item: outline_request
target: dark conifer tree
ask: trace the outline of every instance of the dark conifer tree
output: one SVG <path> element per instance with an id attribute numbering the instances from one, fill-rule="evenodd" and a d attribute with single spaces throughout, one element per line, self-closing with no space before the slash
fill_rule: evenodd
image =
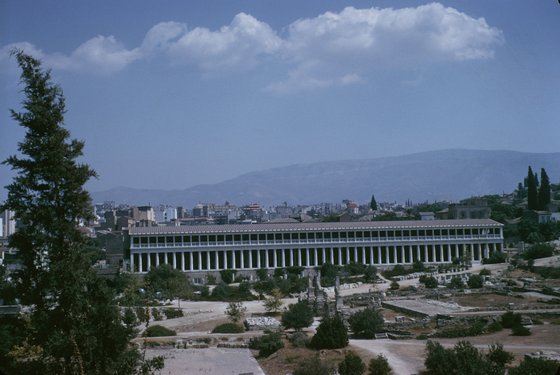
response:
<path id="1" fill-rule="evenodd" d="M 550 182 L 547 174 L 544 168 L 541 168 L 541 181 L 538 194 L 538 204 L 540 210 L 546 210 L 549 203 L 551 199 L 551 195 Z"/>
<path id="2" fill-rule="evenodd" d="M 376 211 L 378 208 L 377 203 L 373 194 L 372 195 L 370 203 L 370 208 L 374 211 Z"/>
<path id="3" fill-rule="evenodd" d="M 9 247 L 17 249 L 24 267 L 15 276 L 22 303 L 32 308 L 27 325 L 27 341 L 20 344 L 13 359 L 14 373 L 69 374 L 86 374 L 131 373 L 136 368 L 138 353 L 128 345 L 132 334 L 123 324 L 111 292 L 92 270 L 82 251 L 85 239 L 78 230 L 79 220 L 92 217 L 90 198 L 83 186 L 95 173 L 89 166 L 76 162 L 82 154 L 83 142 L 69 139 L 69 131 L 63 127 L 65 103 L 61 88 L 51 82 L 50 72 L 43 71 L 39 61 L 21 51 L 13 51 L 22 72 L 21 81 L 25 98 L 22 103 L 22 112 L 11 111 L 12 118 L 26 130 L 25 138 L 19 145 L 20 155 L 11 156 L 3 162 L 17 172 L 13 182 L 7 186 L 8 196 L 2 209 L 13 210 L 21 226 L 10 238 Z"/>
<path id="4" fill-rule="evenodd" d="M 538 198 L 537 187 L 535 178 L 535 174 L 533 172 L 531 167 L 529 165 L 528 169 L 527 182 L 527 188 L 528 210 L 534 210 L 538 209 Z"/>

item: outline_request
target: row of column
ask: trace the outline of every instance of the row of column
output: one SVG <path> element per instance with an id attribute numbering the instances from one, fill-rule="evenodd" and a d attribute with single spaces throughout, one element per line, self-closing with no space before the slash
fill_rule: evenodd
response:
<path id="1" fill-rule="evenodd" d="M 240 269 L 283 268 L 292 266 L 309 267 L 315 267 L 327 262 L 336 265 L 343 265 L 353 262 L 371 265 L 381 265 L 410 264 L 417 260 L 428 263 L 449 263 L 455 258 L 469 257 L 471 261 L 478 261 L 489 256 L 489 252 L 499 250 L 494 242 L 489 244 L 457 244 L 415 245 L 372 247 L 339 247 L 291 249 L 240 250 L 163 251 L 155 252 L 132 252 L 130 258 L 131 269 L 137 272 L 148 272 L 152 266 L 158 266 L 162 264 L 171 264 L 173 268 L 185 271 L 216 271 L 224 269 Z"/>

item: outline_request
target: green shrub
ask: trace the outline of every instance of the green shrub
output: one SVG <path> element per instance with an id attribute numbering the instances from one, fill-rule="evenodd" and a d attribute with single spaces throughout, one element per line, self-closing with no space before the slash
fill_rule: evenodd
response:
<path id="1" fill-rule="evenodd" d="M 181 317 L 184 317 L 183 310 L 179 309 L 164 309 L 163 311 L 167 319 L 171 319 Z"/>
<path id="2" fill-rule="evenodd" d="M 160 325 L 152 325 L 147 328 L 144 333 L 143 336 L 148 337 L 155 337 L 172 336 L 176 336 L 176 332 L 174 330 L 170 329 L 167 328 Z"/>
<path id="3" fill-rule="evenodd" d="M 153 316 L 154 320 L 159 321 L 163 320 L 162 319 L 162 316 L 159 310 L 160 309 L 158 309 L 154 307 L 151 311 Z"/>
<path id="4" fill-rule="evenodd" d="M 321 361 L 317 355 L 315 357 L 304 360 L 298 364 L 298 366 L 293 373 L 293 375 L 331 375 L 335 374 L 335 369 L 331 368 Z"/>
<path id="5" fill-rule="evenodd" d="M 520 324 L 517 324 L 512 327 L 512 335 L 515 336 L 527 336 L 531 335 L 531 331 L 527 328 Z"/>
<path id="6" fill-rule="evenodd" d="M 295 304 L 290 304 L 287 311 L 282 314 L 282 325 L 286 328 L 293 328 L 297 330 L 308 327 L 312 324 L 313 320 L 313 311 L 306 302 L 301 301 Z"/>
<path id="7" fill-rule="evenodd" d="M 374 338 L 375 334 L 380 331 L 383 325 L 384 321 L 379 311 L 367 308 L 353 314 L 348 321 L 351 329 L 355 336 L 358 337 L 368 339 Z"/>
<path id="8" fill-rule="evenodd" d="M 498 321 L 494 321 L 488 325 L 486 329 L 487 332 L 490 333 L 498 332 L 502 330 L 503 329 L 502 324 Z"/>
<path id="9" fill-rule="evenodd" d="M 243 326 L 233 323 L 225 323 L 215 327 L 212 331 L 212 333 L 243 333 L 245 330 Z"/>
<path id="10" fill-rule="evenodd" d="M 482 288 L 483 284 L 483 277 L 479 275 L 471 275 L 468 280 L 467 283 L 468 287 L 473 289 Z"/>
<path id="11" fill-rule="evenodd" d="M 352 352 L 348 352 L 345 356 L 344 360 L 340 363 L 338 367 L 338 371 L 340 375 L 362 375 L 366 369 L 366 367 L 361 358 Z"/>
<path id="12" fill-rule="evenodd" d="M 496 251 L 491 254 L 489 258 L 482 259 L 482 263 L 485 264 L 495 264 L 507 262 L 506 261 L 507 256 L 503 253 L 498 251 Z"/>
<path id="13" fill-rule="evenodd" d="M 508 374 L 511 375 L 555 375 L 560 365 L 560 363 L 556 361 L 540 358 L 525 358 L 517 367 L 509 369 Z"/>
<path id="14" fill-rule="evenodd" d="M 485 268 L 483 268 L 479 273 L 479 275 L 484 276 L 489 276 L 491 275 L 491 271 Z"/>
<path id="15" fill-rule="evenodd" d="M 318 327 L 316 333 L 311 340 L 310 346 L 316 349 L 335 349 L 342 348 L 348 345 L 348 339 L 347 330 L 341 318 L 337 314 L 333 317 L 324 317 Z"/>
<path id="16" fill-rule="evenodd" d="M 368 367 L 369 375 L 388 375 L 392 373 L 392 371 L 386 358 L 386 357 L 381 354 L 375 358 L 371 359 Z"/>
<path id="17" fill-rule="evenodd" d="M 504 313 L 501 318 L 501 325 L 505 328 L 512 328 L 516 325 L 521 325 L 521 315 L 510 311 Z"/>
<path id="18" fill-rule="evenodd" d="M 301 331 L 297 331 L 290 337 L 290 341 L 294 347 L 300 348 L 305 347 L 309 344 L 310 341 L 306 333 Z"/>
<path id="19" fill-rule="evenodd" d="M 284 347 L 284 343 L 282 341 L 280 333 L 274 332 L 270 332 L 262 336 L 253 338 L 249 342 L 249 348 L 259 350 L 259 357 L 267 357 Z"/>
<path id="20" fill-rule="evenodd" d="M 136 316 L 139 322 L 142 323 L 146 323 L 147 320 L 149 316 L 149 312 L 148 308 L 142 307 L 137 307 L 135 310 Z"/>

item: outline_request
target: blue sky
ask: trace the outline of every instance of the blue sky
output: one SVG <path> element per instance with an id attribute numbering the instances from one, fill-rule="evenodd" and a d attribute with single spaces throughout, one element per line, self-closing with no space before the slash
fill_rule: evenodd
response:
<path id="1" fill-rule="evenodd" d="M 482 0 L 429 2 L 413 1 L 125 1 L 53 1 L 1 0 L 0 5 L 0 160 L 15 152 L 24 133 L 9 117 L 9 108 L 18 109 L 22 98 L 17 69 L 8 52 L 16 46 L 42 59 L 64 91 L 67 102 L 66 125 L 74 137 L 86 141 L 84 158 L 101 176 L 87 186 L 94 191 L 120 186 L 173 189 L 218 182 L 250 171 L 317 161 L 369 158 L 448 148 L 504 149 L 534 152 L 558 152 L 560 143 L 560 6 L 557 1 Z M 9 184 L 11 172 L 0 165 L 0 185 Z"/>

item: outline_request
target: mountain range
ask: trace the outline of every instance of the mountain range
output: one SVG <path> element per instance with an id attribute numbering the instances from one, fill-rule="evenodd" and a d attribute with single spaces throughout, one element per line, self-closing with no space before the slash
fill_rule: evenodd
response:
<path id="1" fill-rule="evenodd" d="M 326 202 L 340 202 L 344 199 L 350 199 L 362 203 L 369 202 L 373 193 L 378 202 L 403 202 L 409 199 L 415 203 L 440 200 L 455 201 L 472 196 L 507 193 L 512 192 L 525 177 L 529 164 L 536 173 L 545 168 L 552 183 L 558 183 L 560 176 L 560 153 L 531 153 L 508 151 L 450 149 L 417 153 L 399 156 L 356 160 L 333 161 L 294 165 L 252 172 L 215 184 L 196 185 L 182 190 L 150 190 L 122 187 L 92 193 L 94 202 L 112 201 L 134 205 L 166 204 L 190 208 L 200 202 L 223 203 L 227 201 L 239 205 L 257 202 L 266 206 L 286 203 L 290 205 Z"/>

